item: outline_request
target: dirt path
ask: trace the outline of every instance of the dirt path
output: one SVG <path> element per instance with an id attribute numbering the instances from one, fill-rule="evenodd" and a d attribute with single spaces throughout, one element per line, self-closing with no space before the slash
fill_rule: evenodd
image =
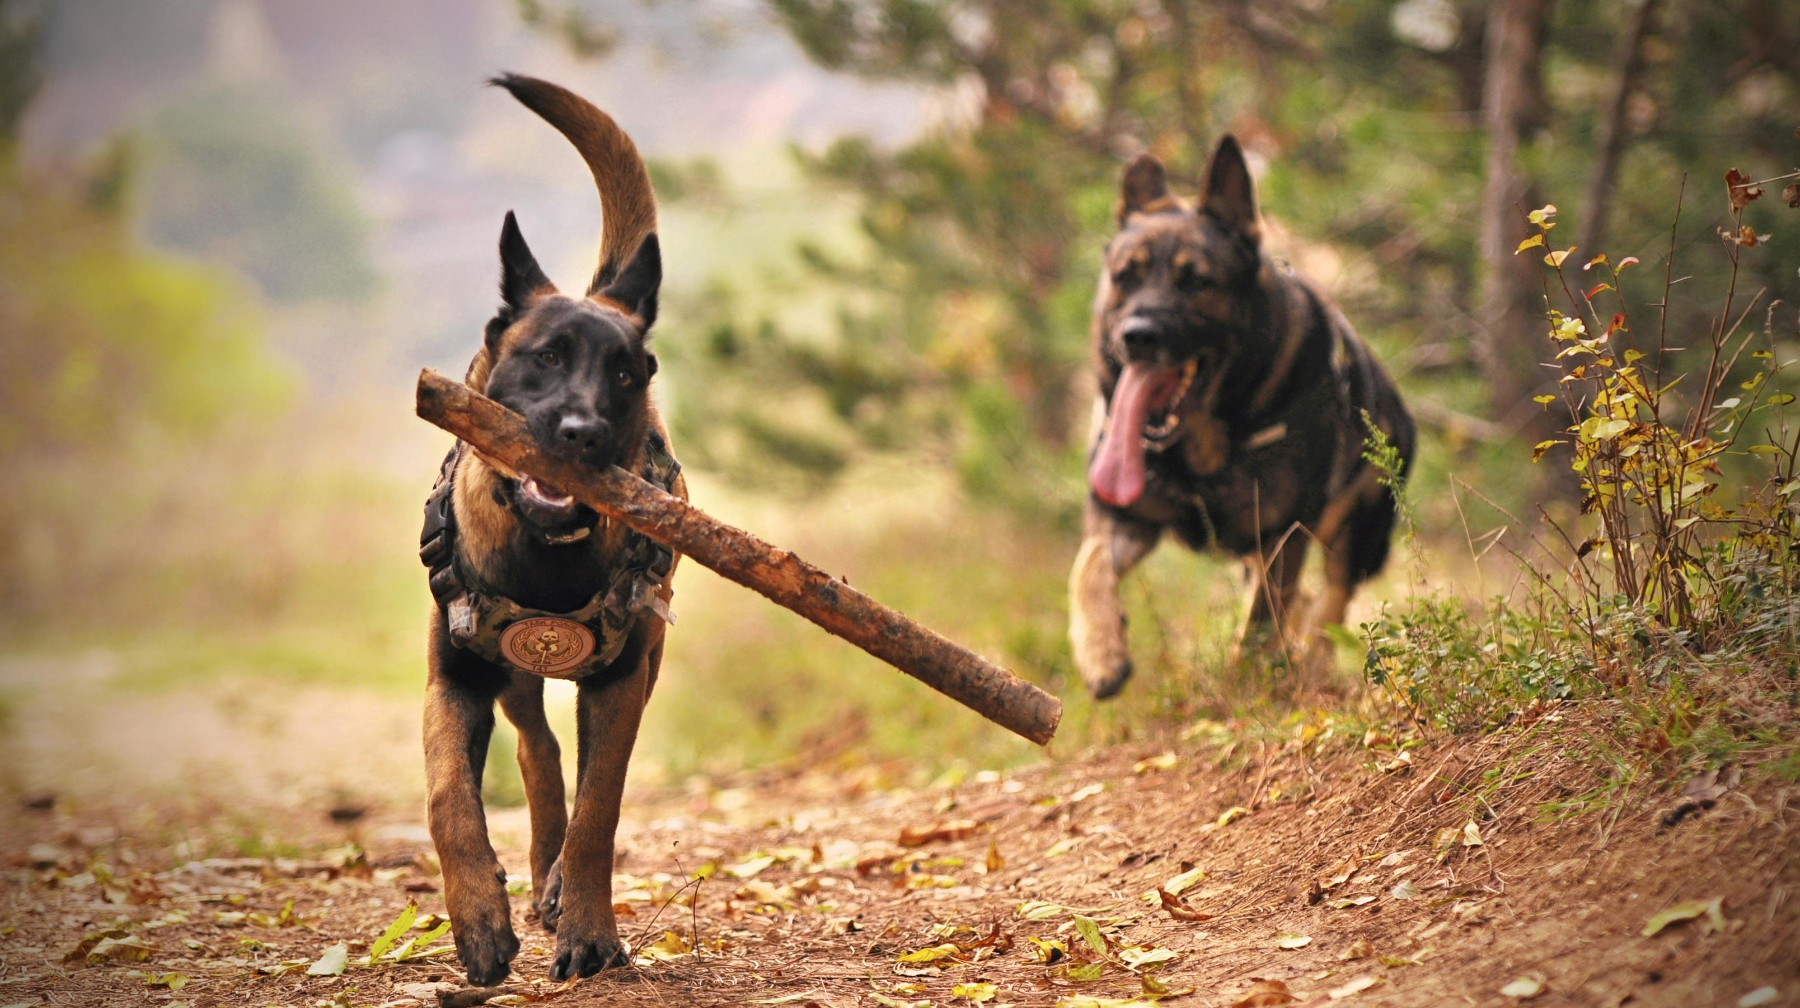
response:
<path id="1" fill-rule="evenodd" d="M 526 895 L 515 897 L 515 922 L 524 946 L 508 991 L 565 1005 L 918 1004 L 1051 1005 L 1166 991 L 1173 1004 L 1498 1005 L 1536 988 L 1533 1005 L 1730 1005 L 1766 986 L 1777 992 L 1766 1004 L 1800 1005 L 1800 815 L 1791 783 L 1723 779 L 1672 826 L 1679 790 L 1631 789 L 1602 806 L 1591 768 L 1561 754 L 1556 738 L 1584 727 L 1549 722 L 1478 741 L 1368 750 L 1329 727 L 1255 740 L 1226 733 L 905 793 L 874 788 L 879 768 L 780 776 L 638 804 L 629 813 L 615 893 L 641 963 L 559 992 L 545 979 L 553 939 L 525 917 Z M 434 955 L 397 965 L 359 966 L 370 942 L 412 900 L 423 915 L 442 911 L 427 840 L 416 823 L 372 815 L 349 826 L 367 853 L 309 851 L 307 859 L 211 859 L 185 863 L 197 840 L 154 849 L 120 836 L 103 814 L 74 819 L 35 809 L 7 831 L 14 870 L 0 898 L 0 1004 L 429 1005 L 459 986 L 453 959 Z M 1704 913 L 1645 937 L 1651 917 L 1687 902 L 1720 899 L 1718 932 Z M 523 878 L 523 815 L 494 816 L 504 862 Z M 350 963 L 341 976 L 308 976 L 305 970 L 342 941 Z M 97 932 L 114 935 L 90 965 L 64 955 Z M 1095 921 L 1105 956 L 1090 948 L 1083 919 Z M 1151 892 L 1178 888 L 1173 913 Z M 680 888 L 702 865 L 716 868 L 704 882 Z"/>

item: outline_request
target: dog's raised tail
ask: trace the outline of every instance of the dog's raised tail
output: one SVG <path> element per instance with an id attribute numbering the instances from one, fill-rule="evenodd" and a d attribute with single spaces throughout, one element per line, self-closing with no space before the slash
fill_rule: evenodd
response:
<path id="1" fill-rule="evenodd" d="M 572 143 L 589 166 L 597 186 L 604 216 L 598 266 L 588 291 L 590 295 L 607 288 L 644 239 L 656 231 L 656 206 L 648 171 L 634 143 L 610 116 L 583 98 L 555 84 L 528 76 L 506 73 L 492 78 L 489 83 L 503 88 L 564 135 Z"/>

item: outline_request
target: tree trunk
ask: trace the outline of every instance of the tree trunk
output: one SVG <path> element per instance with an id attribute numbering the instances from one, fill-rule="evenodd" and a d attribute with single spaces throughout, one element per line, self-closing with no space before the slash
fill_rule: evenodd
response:
<path id="1" fill-rule="evenodd" d="M 1481 207 L 1479 249 L 1482 266 L 1475 357 L 1487 383 L 1494 416 L 1508 418 L 1534 415 L 1530 397 L 1545 380 L 1537 377 L 1537 362 L 1545 349 L 1539 256 L 1514 256 L 1514 249 L 1527 232 L 1523 212 L 1534 200 L 1533 181 L 1520 165 L 1520 148 L 1529 125 L 1542 120 L 1541 48 L 1551 0 L 1495 0 L 1486 27 L 1486 59 L 1482 114 L 1487 133 L 1486 181 Z"/>
<path id="2" fill-rule="evenodd" d="M 1620 47 L 1615 74 L 1614 87 L 1603 128 L 1600 147 L 1588 192 L 1579 246 L 1586 257 L 1600 254 L 1605 240 L 1609 206 L 1620 159 L 1626 144 L 1628 126 L 1625 121 L 1629 98 L 1642 72 L 1643 60 L 1643 44 L 1650 31 L 1659 0 L 1639 0 Z"/>

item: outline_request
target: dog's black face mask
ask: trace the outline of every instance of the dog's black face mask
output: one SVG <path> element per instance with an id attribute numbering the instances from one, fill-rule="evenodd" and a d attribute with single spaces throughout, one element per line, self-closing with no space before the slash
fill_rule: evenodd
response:
<path id="1" fill-rule="evenodd" d="M 645 347 L 648 320 L 656 312 L 654 279 L 646 296 L 641 289 L 644 272 L 661 274 L 654 234 L 621 273 L 619 281 L 592 299 L 556 294 L 529 255 L 509 213 L 501 242 L 505 307 L 489 325 L 487 345 L 490 363 L 484 394 L 522 415 L 546 451 L 595 470 L 629 461 L 644 443 L 649 425 L 648 385 L 657 368 L 656 357 Z M 527 478 L 521 481 L 502 480 L 500 492 L 517 515 L 555 542 L 576 539 L 598 519 L 595 513 L 560 490 Z M 636 282 L 638 291 L 621 286 Z M 618 297 L 635 294 L 631 303 Z"/>
<path id="2" fill-rule="evenodd" d="M 1227 136 L 1214 155 L 1201 205 L 1190 209 L 1169 194 L 1162 165 L 1147 154 L 1131 164 L 1123 178 L 1118 216 L 1120 232 L 1108 246 L 1096 310 L 1102 348 L 1111 381 L 1107 422 L 1089 470 L 1090 487 L 1101 501 L 1123 508 L 1135 503 L 1145 487 L 1144 429 L 1178 408 L 1186 391 L 1203 387 L 1237 356 L 1243 339 L 1251 338 L 1248 289 L 1253 287 L 1261 264 L 1260 237 L 1249 173 L 1238 145 Z"/>

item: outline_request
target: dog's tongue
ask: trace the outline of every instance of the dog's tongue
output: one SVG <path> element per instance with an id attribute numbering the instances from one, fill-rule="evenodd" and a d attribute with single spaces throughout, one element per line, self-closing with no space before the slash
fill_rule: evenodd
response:
<path id="1" fill-rule="evenodd" d="M 1102 502 L 1117 507 L 1128 507 L 1139 499 L 1145 487 L 1145 453 L 1142 438 L 1149 410 L 1162 405 L 1178 376 L 1174 369 L 1131 364 L 1124 369 L 1115 387 L 1101 440 L 1088 472 L 1090 487 Z"/>

